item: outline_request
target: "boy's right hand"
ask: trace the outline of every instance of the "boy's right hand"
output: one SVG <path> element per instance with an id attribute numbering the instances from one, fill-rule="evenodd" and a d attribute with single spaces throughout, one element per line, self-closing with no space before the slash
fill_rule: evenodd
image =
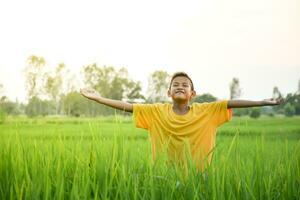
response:
<path id="1" fill-rule="evenodd" d="M 93 89 L 83 88 L 84 89 L 80 89 L 80 93 L 85 97 L 89 99 L 95 100 L 101 97 L 100 95 L 97 91 Z"/>

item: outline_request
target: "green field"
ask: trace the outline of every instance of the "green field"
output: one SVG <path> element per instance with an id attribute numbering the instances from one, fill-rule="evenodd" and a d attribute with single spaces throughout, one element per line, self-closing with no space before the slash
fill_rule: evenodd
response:
<path id="1" fill-rule="evenodd" d="M 150 144 L 146 130 L 135 128 L 130 117 L 121 117 L 117 116 L 102 118 L 40 118 L 30 119 L 23 117 L 8 118 L 5 123 L 0 125 L 0 199 L 163 199 L 300 199 L 300 118 L 263 117 L 257 120 L 246 118 L 236 118 L 219 128 L 213 162 L 205 174 L 199 173 L 191 166 L 188 175 L 184 176 L 179 169 L 164 162 L 153 163 Z"/>

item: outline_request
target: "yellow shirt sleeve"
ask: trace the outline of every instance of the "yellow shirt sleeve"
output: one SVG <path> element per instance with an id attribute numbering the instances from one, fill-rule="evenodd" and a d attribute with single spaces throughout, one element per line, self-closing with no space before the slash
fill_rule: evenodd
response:
<path id="1" fill-rule="evenodd" d="M 153 118 L 153 110 L 152 110 L 154 105 L 152 104 L 133 104 L 133 114 L 134 120 L 136 127 L 140 128 L 149 129 L 150 126 L 152 122 Z"/>
<path id="2" fill-rule="evenodd" d="M 232 109 L 228 109 L 227 107 L 228 101 L 226 100 L 222 100 L 224 101 L 218 101 L 210 103 L 208 103 L 207 110 L 207 112 L 211 114 L 212 120 L 213 122 L 217 127 L 228 121 L 232 118 Z"/>

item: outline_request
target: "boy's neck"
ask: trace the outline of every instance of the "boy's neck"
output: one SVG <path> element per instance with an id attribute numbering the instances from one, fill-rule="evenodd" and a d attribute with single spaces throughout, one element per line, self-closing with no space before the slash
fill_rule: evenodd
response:
<path id="1" fill-rule="evenodd" d="M 173 102 L 173 104 L 172 108 L 175 113 L 181 115 L 183 115 L 189 112 L 189 104 L 188 102 L 182 103 Z"/>

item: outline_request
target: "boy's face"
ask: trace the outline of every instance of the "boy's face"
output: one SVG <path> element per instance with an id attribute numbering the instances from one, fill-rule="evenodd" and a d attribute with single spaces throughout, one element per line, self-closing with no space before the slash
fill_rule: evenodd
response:
<path id="1" fill-rule="evenodd" d="M 191 89 L 191 83 L 189 79 L 183 76 L 179 76 L 175 78 L 174 78 L 168 91 L 168 96 L 171 97 L 172 97 L 173 101 L 180 102 L 190 101 L 188 100 L 192 99 L 190 98 L 196 95 L 196 92 Z"/>

